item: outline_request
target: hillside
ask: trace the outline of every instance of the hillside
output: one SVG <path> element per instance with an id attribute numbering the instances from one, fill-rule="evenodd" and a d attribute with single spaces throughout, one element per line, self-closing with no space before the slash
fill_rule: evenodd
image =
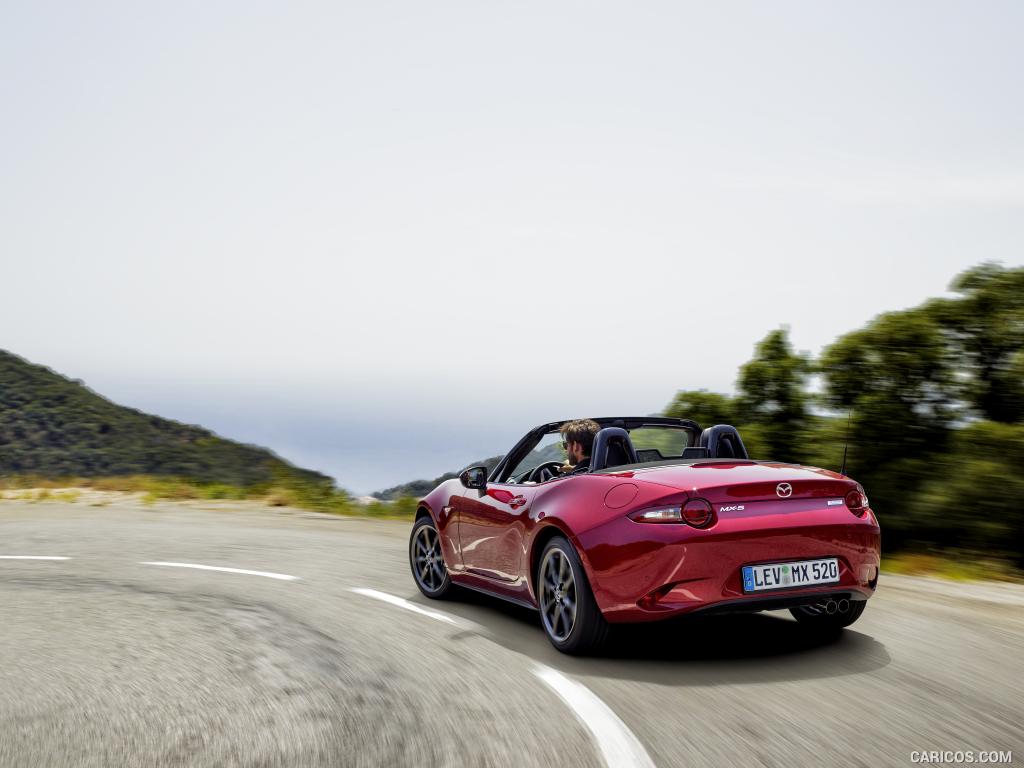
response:
<path id="1" fill-rule="evenodd" d="M 412 481 L 373 493 L 373 497 L 383 500 L 391 500 L 403 497 L 411 497 L 418 498 L 424 496 L 442 482 L 457 477 L 462 470 L 456 472 L 449 472 L 431 480 L 422 479 Z M 496 456 L 486 459 L 472 462 L 466 465 L 463 469 L 473 466 L 486 465 L 489 471 L 497 465 L 503 456 Z"/>
<path id="2" fill-rule="evenodd" d="M 108 401 L 82 384 L 0 349 L 0 476 L 37 475 L 48 477 L 99 477 L 143 474 L 182 477 L 201 481 L 246 486 L 283 480 L 314 484 L 334 484 L 329 478 L 316 472 L 296 468 L 267 450 L 221 438 L 207 430 L 152 415 Z"/>

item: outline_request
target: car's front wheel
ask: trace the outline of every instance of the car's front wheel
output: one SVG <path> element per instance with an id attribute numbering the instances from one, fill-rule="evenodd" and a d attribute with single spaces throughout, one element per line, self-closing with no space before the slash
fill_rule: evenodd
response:
<path id="1" fill-rule="evenodd" d="M 546 544 L 540 558 L 536 579 L 537 594 L 543 627 L 551 643 L 560 651 L 571 654 L 583 654 L 595 651 L 602 645 L 608 634 L 608 625 L 597 605 L 578 556 L 571 544 L 559 535 Z"/>
<path id="2" fill-rule="evenodd" d="M 434 599 L 438 599 L 446 595 L 452 588 L 452 583 L 444 561 L 438 532 L 432 519 L 426 515 L 416 520 L 411 533 L 409 547 L 409 556 L 411 569 L 418 587 L 425 596 Z"/>
<path id="3" fill-rule="evenodd" d="M 798 606 L 790 609 L 791 613 L 798 622 L 821 629 L 839 629 L 853 624 L 862 614 L 866 606 L 866 600 L 853 601 L 842 598 L 838 600 L 830 598 L 821 602 Z"/>

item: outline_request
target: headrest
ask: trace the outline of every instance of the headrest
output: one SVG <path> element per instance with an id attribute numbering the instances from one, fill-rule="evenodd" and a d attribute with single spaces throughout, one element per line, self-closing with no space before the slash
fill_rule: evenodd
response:
<path id="1" fill-rule="evenodd" d="M 610 467 L 634 463 L 638 463 L 637 454 L 628 433 L 624 429 L 616 427 L 607 427 L 600 430 L 595 437 L 591 455 L 590 471 L 596 471 Z"/>
<path id="2" fill-rule="evenodd" d="M 708 458 L 733 458 L 747 460 L 749 456 L 737 430 L 733 426 L 721 424 L 706 429 L 701 433 L 700 446 L 708 449 Z"/>

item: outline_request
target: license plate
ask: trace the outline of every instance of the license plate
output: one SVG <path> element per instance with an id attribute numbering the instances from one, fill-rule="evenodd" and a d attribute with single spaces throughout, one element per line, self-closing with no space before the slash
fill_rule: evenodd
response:
<path id="1" fill-rule="evenodd" d="M 742 567 L 743 587 L 744 592 L 753 592 L 765 590 L 796 588 L 821 584 L 835 583 L 839 581 L 837 558 L 825 558 L 816 560 L 747 566 Z"/>

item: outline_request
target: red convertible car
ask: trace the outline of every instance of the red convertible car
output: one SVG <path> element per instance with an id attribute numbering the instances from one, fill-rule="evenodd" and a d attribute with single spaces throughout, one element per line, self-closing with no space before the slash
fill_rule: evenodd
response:
<path id="1" fill-rule="evenodd" d="M 728 424 L 702 429 L 692 420 L 656 417 L 599 418 L 588 473 L 562 475 L 566 456 L 557 421 L 532 429 L 489 473 L 485 467 L 470 467 L 420 500 L 408 551 L 417 587 L 429 598 L 442 598 L 458 584 L 539 610 L 544 628 L 555 648 L 568 653 L 584 653 L 601 645 L 610 623 L 651 621 L 689 613 L 789 609 L 797 620 L 816 627 L 839 628 L 856 621 L 876 587 L 880 561 L 880 529 L 861 485 L 844 475 L 823 469 L 778 462 L 750 460 L 738 432 Z"/>

